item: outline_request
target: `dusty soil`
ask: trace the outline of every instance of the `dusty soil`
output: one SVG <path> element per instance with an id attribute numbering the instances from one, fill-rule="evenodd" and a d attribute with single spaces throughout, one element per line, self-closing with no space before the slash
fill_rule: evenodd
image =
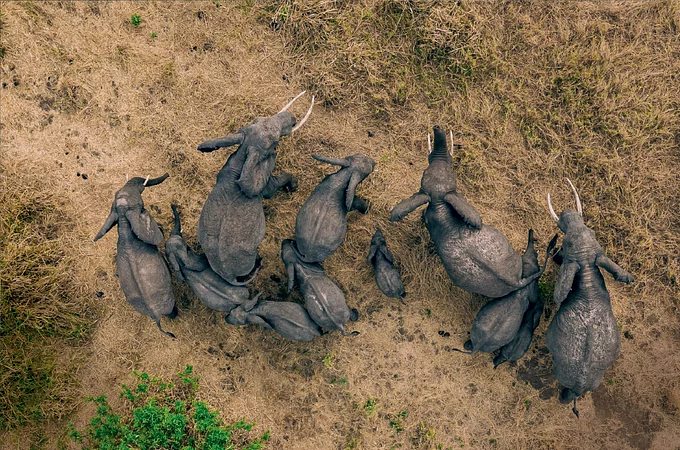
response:
<path id="1" fill-rule="evenodd" d="M 77 373 L 82 396 L 108 394 L 115 405 L 120 383 L 130 382 L 132 369 L 168 377 L 190 363 L 201 378 L 199 396 L 231 421 L 244 417 L 272 431 L 271 449 L 495 448 L 499 449 L 680 449 L 680 336 L 677 313 L 679 143 L 678 34 L 647 43 L 631 38 L 631 46 L 617 46 L 617 33 L 605 29 L 593 51 L 614 54 L 611 70 L 623 76 L 613 115 L 644 100 L 657 119 L 642 127 L 633 117 L 621 141 L 584 143 L 578 154 L 570 151 L 571 142 L 554 135 L 550 151 L 534 146 L 482 86 L 453 94 L 453 101 L 432 106 L 415 98 L 402 113 L 374 114 L 369 100 L 347 95 L 344 101 L 322 101 L 301 131 L 281 142 L 276 167 L 298 177 L 299 190 L 266 200 L 267 234 L 260 248 L 264 266 L 252 288 L 271 298 L 300 300 L 285 293 L 285 271 L 279 256 L 281 239 L 292 237 L 296 213 L 314 187 L 333 168 L 311 160 L 312 152 L 338 157 L 363 152 L 378 161 L 375 171 L 358 189 L 373 204 L 368 215 L 350 214 L 347 239 L 325 267 L 346 293 L 349 306 L 359 308 L 360 320 L 349 327 L 361 335 L 347 338 L 332 332 L 310 343 L 292 343 L 256 326 L 238 328 L 225 325 L 223 315 L 207 310 L 185 286 L 175 285 L 181 315 L 163 326 L 179 337 L 171 341 L 127 304 L 115 277 L 115 230 L 96 244 L 91 241 L 107 216 L 114 193 L 131 176 L 170 174 L 170 180 L 143 193 L 146 206 L 167 232 L 171 229 L 173 201 L 182 208 L 185 236 L 193 246 L 201 207 L 230 149 L 203 155 L 194 148 L 204 140 L 221 136 L 260 116 L 273 114 L 298 92 L 313 85 L 298 56 L 292 57 L 280 32 L 261 19 L 265 11 L 248 2 L 169 2 L 2 2 L 1 117 L 3 177 L 29 177 L 65 202 L 64 212 L 77 222 L 63 237 L 64 246 L 76 257 L 74 271 L 80 295 L 97 298 L 103 312 L 89 343 L 81 349 L 87 361 Z M 535 228 L 541 252 L 556 229 L 542 200 L 550 189 L 560 210 L 572 203 L 563 175 L 571 176 L 583 194 L 585 215 L 611 257 L 636 275 L 637 283 L 626 288 L 605 275 L 622 335 L 622 353 L 597 390 L 579 401 L 580 420 L 559 402 L 544 335 L 549 319 L 543 320 L 530 352 L 520 362 L 493 369 L 490 355 L 467 356 L 452 350 L 462 346 L 483 299 L 451 285 L 417 213 L 397 225 L 386 221 L 391 207 L 417 190 L 426 161 L 426 133 L 435 123 L 452 130 L 462 148 L 459 187 L 488 223 L 501 229 L 521 251 L 528 228 Z M 381 227 L 401 268 L 408 295 L 405 306 L 380 294 L 365 259 L 374 228 Z M 637 4 L 625 18 L 627 7 L 584 4 L 572 23 L 586 34 L 592 24 L 645 21 L 680 24 L 677 2 L 643 8 Z M 54 448 L 68 420 L 82 427 L 93 407 L 84 403 L 66 420 L 46 424 L 47 448 Z M 30 430 L 19 430 L 0 437 L 1 448 L 28 448 Z M 525 11 L 520 15 L 536 46 L 547 23 Z M 632 60 L 642 54 L 657 65 L 644 67 L 647 79 L 624 61 L 626 48 Z M 533 78 L 517 63 L 517 76 L 503 82 L 515 87 Z M 517 106 L 531 101 L 532 92 L 515 90 Z M 309 71 L 325 63 L 331 75 L 336 66 L 310 57 Z M 307 96 L 292 108 L 299 118 L 307 108 Z M 567 52 L 573 36 L 554 44 Z M 143 19 L 138 27 L 128 23 L 135 12 Z M 555 280 L 554 267 L 545 278 Z"/>

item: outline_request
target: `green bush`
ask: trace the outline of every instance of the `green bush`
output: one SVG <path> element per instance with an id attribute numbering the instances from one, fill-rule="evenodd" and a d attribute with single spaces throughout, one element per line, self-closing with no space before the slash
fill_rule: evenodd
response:
<path id="1" fill-rule="evenodd" d="M 258 450 L 264 448 L 269 438 L 269 431 L 253 439 L 248 436 L 255 424 L 241 420 L 230 425 L 225 425 L 219 416 L 219 412 L 212 410 L 203 402 L 196 399 L 196 391 L 198 387 L 198 377 L 192 375 L 192 366 L 177 374 L 173 381 L 167 382 L 147 374 L 134 372 L 137 382 L 135 386 L 122 386 L 120 397 L 132 406 L 119 415 L 115 413 L 104 395 L 88 399 L 97 405 L 96 414 L 82 433 L 70 425 L 70 436 L 82 449 L 121 450 L 132 448 L 141 450 L 152 449 L 183 450 L 219 450 L 229 449 Z"/>

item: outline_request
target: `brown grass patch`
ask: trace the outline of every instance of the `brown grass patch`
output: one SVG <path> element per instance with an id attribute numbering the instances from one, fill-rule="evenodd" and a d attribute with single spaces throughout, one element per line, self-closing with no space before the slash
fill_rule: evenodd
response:
<path id="1" fill-rule="evenodd" d="M 190 363 L 202 377 L 200 396 L 230 419 L 245 417 L 272 431 L 271 448 L 438 448 L 660 448 L 673 448 L 678 440 L 677 390 L 680 361 L 672 350 L 678 345 L 679 188 L 680 98 L 678 40 L 679 9 L 676 2 L 601 3 L 378 1 L 302 1 L 291 2 L 53 3 L 3 3 L 2 47 L 7 50 L 0 62 L 2 151 L 27 177 L 40 178 L 59 199 L 73 224 L 58 239 L 74 251 L 73 290 L 89 294 L 101 291 L 107 311 L 92 338 L 92 360 L 78 373 L 84 394 L 113 394 L 134 368 L 167 377 Z M 354 327 L 361 335 L 349 340 L 332 333 L 310 344 L 291 343 L 261 329 L 227 327 L 221 315 L 206 310 L 185 287 L 175 290 L 182 309 L 178 320 L 163 324 L 180 338 L 171 342 L 127 305 L 114 277 L 115 236 L 91 244 L 125 175 L 172 174 L 168 182 L 143 194 L 148 210 L 169 230 L 171 201 L 181 204 L 186 237 L 193 237 L 200 209 L 229 150 L 203 155 L 193 149 L 200 141 L 223 135 L 261 115 L 272 114 L 304 87 L 321 97 L 322 103 L 299 134 L 281 142 L 277 167 L 298 176 L 300 190 L 266 201 L 267 235 L 260 248 L 265 264 L 254 286 L 275 299 L 288 298 L 280 285 L 286 274 L 279 259 L 280 241 L 293 235 L 295 214 L 329 168 L 310 159 L 311 152 L 339 156 L 362 152 L 377 160 L 376 170 L 358 189 L 373 204 L 368 216 L 350 215 L 347 240 L 326 266 L 361 315 Z M 559 210 L 572 204 L 563 176 L 572 178 L 583 197 L 586 219 L 610 257 L 636 276 L 636 283 L 627 288 L 607 279 L 622 334 L 622 354 L 597 392 L 582 399 L 580 422 L 556 401 L 542 326 L 530 354 L 516 365 L 492 370 L 488 355 L 469 357 L 451 351 L 464 342 L 475 315 L 484 300 L 451 286 L 417 213 L 398 225 L 387 222 L 389 209 L 416 190 L 425 161 L 425 134 L 436 123 L 451 129 L 462 148 L 458 155 L 460 189 L 488 222 L 502 230 L 520 250 L 530 226 L 544 245 L 556 229 L 545 208 L 545 192 L 552 190 Z M 406 307 L 380 295 L 364 259 L 375 227 L 380 225 L 402 269 L 408 294 Z M 82 424 L 89 412 L 81 409 L 71 419 Z M 19 447 L 20 433 L 3 441 Z M 129 22 L 133 13 L 143 19 L 137 27 Z"/>

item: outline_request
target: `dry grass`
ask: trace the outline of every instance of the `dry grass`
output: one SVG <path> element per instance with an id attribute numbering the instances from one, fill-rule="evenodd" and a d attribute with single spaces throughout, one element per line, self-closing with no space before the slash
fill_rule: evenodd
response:
<path id="1" fill-rule="evenodd" d="M 272 431 L 271 448 L 458 448 L 673 448 L 680 440 L 680 361 L 673 350 L 680 342 L 677 316 L 680 229 L 680 158 L 679 7 L 677 2 L 632 3 L 368 1 L 302 1 L 289 2 L 190 2 L 154 3 L 16 2 L 2 4 L 1 115 L 2 153 L 26 179 L 37 180 L 61 201 L 71 225 L 55 238 L 73 253 L 72 290 L 89 296 L 101 290 L 107 311 L 92 338 L 90 361 L 78 371 L 82 394 L 113 394 L 134 368 L 167 377 L 190 363 L 202 377 L 200 396 L 230 419 L 245 417 Z M 328 275 L 337 280 L 361 315 L 354 328 L 362 334 L 351 340 L 332 333 L 310 344 L 290 343 L 262 329 L 226 327 L 221 316 L 204 309 L 184 286 L 175 290 L 182 309 L 177 320 L 163 324 L 180 338 L 171 342 L 126 304 L 114 275 L 115 235 L 91 244 L 125 175 L 171 174 L 169 181 L 144 193 L 147 208 L 169 230 L 171 201 L 182 205 L 186 237 L 193 237 L 200 210 L 228 151 L 203 154 L 193 150 L 198 142 L 225 134 L 258 116 L 272 114 L 304 87 L 321 96 L 322 104 L 299 134 L 280 143 L 278 169 L 292 172 L 299 180 L 300 191 L 266 201 L 267 235 L 260 248 L 265 265 L 254 286 L 275 299 L 287 298 L 278 279 L 286 279 L 279 253 L 281 239 L 292 237 L 296 212 L 329 167 L 312 161 L 311 152 L 343 157 L 360 151 L 379 161 L 375 171 L 358 189 L 374 205 L 367 216 L 351 215 L 347 240 L 327 264 Z M 503 230 L 518 250 L 523 246 L 527 228 L 534 228 L 543 245 L 556 230 L 544 206 L 545 192 L 551 189 L 562 208 L 572 204 L 562 177 L 574 180 L 583 197 L 586 219 L 610 257 L 636 276 L 636 283 L 626 288 L 607 278 L 622 334 L 622 354 L 599 389 L 581 401 L 581 421 L 558 403 L 542 332 L 525 361 L 493 371 L 488 355 L 469 357 L 450 351 L 463 343 L 483 299 L 457 290 L 447 278 L 417 213 L 399 225 L 386 222 L 390 208 L 417 190 L 425 159 L 424 134 L 436 123 L 451 129 L 463 147 L 458 156 L 460 190 L 478 207 L 485 221 Z M 381 296 L 364 261 L 374 227 L 380 226 L 401 266 L 408 294 L 406 307 Z M 0 439 L 8 449 L 26 447 L 21 432 Z M 82 424 L 90 411 L 81 408 L 71 419 Z M 11 195 L 21 199 L 27 194 L 12 184 Z M 134 13 L 143 20 L 136 27 L 129 22 Z"/>

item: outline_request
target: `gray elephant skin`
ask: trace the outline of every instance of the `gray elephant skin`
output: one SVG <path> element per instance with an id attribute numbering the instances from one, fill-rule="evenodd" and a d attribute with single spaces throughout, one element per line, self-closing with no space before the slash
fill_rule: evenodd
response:
<path id="1" fill-rule="evenodd" d="M 206 257 L 197 253 L 187 245 L 182 236 L 180 216 L 176 206 L 171 205 L 174 216 L 175 224 L 170 237 L 165 244 L 165 254 L 179 281 L 187 283 L 200 301 L 210 308 L 217 311 L 228 312 L 249 299 L 249 292 L 246 286 L 235 286 L 228 283 L 212 270 Z"/>
<path id="2" fill-rule="evenodd" d="M 285 338 L 300 341 L 310 341 L 322 334 L 319 327 L 310 317 L 306 310 L 300 304 L 289 302 L 259 301 L 259 293 L 255 298 L 235 308 L 225 318 L 226 322 L 233 325 L 240 325 L 255 324 L 275 331 Z"/>
<path id="3" fill-rule="evenodd" d="M 327 331 L 338 330 L 344 335 L 349 335 L 344 331 L 344 326 L 349 320 L 356 321 L 358 317 L 357 309 L 350 309 L 347 305 L 343 292 L 335 283 L 326 276 L 325 269 L 318 263 L 307 263 L 302 260 L 294 241 L 286 239 L 282 243 L 281 257 L 287 270 L 288 278 L 288 291 L 291 291 L 297 279 L 308 313 L 314 322 Z M 357 336 L 358 332 L 353 332 L 348 334 Z"/>
<path id="4" fill-rule="evenodd" d="M 291 190 L 296 190 L 296 179 L 286 172 L 279 176 L 271 175 L 275 165 L 276 151 L 280 138 L 289 135 L 303 123 L 309 115 L 311 108 L 301 123 L 295 128 L 296 118 L 286 110 L 290 103 L 282 111 L 271 117 L 258 117 L 252 123 L 225 137 L 204 142 L 198 146 L 198 151 L 207 152 L 239 144 L 238 148 L 229 158 L 217 175 L 217 182 L 205 202 L 199 220 L 197 233 L 199 241 L 212 269 L 232 285 L 245 284 L 242 278 L 251 278 L 259 258 L 257 249 L 265 235 L 265 217 L 262 202 L 263 198 L 271 198 L 280 187 L 287 187 Z"/>
<path id="5" fill-rule="evenodd" d="M 510 343 L 516 336 L 520 328 L 526 311 L 529 305 L 540 302 L 538 284 L 538 280 L 534 280 L 528 285 L 511 293 L 504 297 L 492 300 L 479 311 L 470 334 L 470 340 L 465 343 L 465 348 L 473 354 L 479 351 L 491 353 Z M 527 277 L 544 270 L 551 252 L 554 248 L 557 240 L 556 234 L 547 247 L 543 270 L 538 265 L 537 253 L 534 248 L 534 232 L 530 229 L 526 249 L 522 258 L 523 277 Z"/>
<path id="6" fill-rule="evenodd" d="M 300 210 L 296 218 L 295 237 L 296 244 L 303 261 L 311 263 L 324 261 L 337 249 L 344 239 L 347 229 L 347 213 L 354 209 L 364 213 L 368 211 L 367 201 L 355 196 L 357 186 L 362 181 L 372 172 L 376 162 L 369 157 L 361 154 L 356 154 L 345 158 L 330 158 L 318 155 L 312 155 L 315 160 L 342 167 L 339 171 L 325 177 L 312 193 Z"/>
<path id="7" fill-rule="evenodd" d="M 391 298 L 398 298 L 403 299 L 407 296 L 399 272 L 394 264 L 394 257 L 387 247 L 387 243 L 381 230 L 377 229 L 372 238 L 367 261 L 373 266 L 376 283 L 381 292 Z"/>
<path id="8" fill-rule="evenodd" d="M 524 314 L 520 327 L 514 339 L 502 347 L 499 353 L 493 360 L 494 365 L 494 369 L 506 361 L 516 361 L 522 358 L 528 350 L 531 344 L 534 332 L 540 323 L 540 318 L 543 313 L 544 307 L 543 301 L 539 299 L 538 301 L 531 303 Z"/>
<path id="9" fill-rule="evenodd" d="M 138 177 L 131 178 L 115 195 L 109 216 L 93 241 L 99 241 L 116 223 L 118 227 L 117 254 L 116 259 L 121 288 L 127 300 L 139 313 L 152 318 L 163 333 L 175 339 L 173 334 L 162 329 L 160 322 L 161 316 L 175 317 L 177 313 L 170 274 L 166 263 L 157 246 L 162 242 L 163 235 L 158 225 L 145 209 L 141 194 L 145 188 L 162 183 L 169 176 L 166 172 L 163 176 L 151 180 Z"/>
<path id="10" fill-rule="evenodd" d="M 576 401 L 581 395 L 598 387 L 606 370 L 617 358 L 620 348 L 620 337 L 604 278 L 599 269 L 603 268 L 612 274 L 617 281 L 628 283 L 634 281 L 633 276 L 608 258 L 596 239 L 595 232 L 584 224 L 580 201 L 576 190 L 568 179 L 576 198 L 577 210 L 565 209 L 558 218 L 554 212 L 548 195 L 548 203 L 553 217 L 564 236 L 561 250 L 562 262 L 555 285 L 554 302 L 559 309 L 548 327 L 546 338 L 547 346 L 553 358 L 554 372 L 563 389 L 560 394 L 560 401 L 564 403 L 574 402 L 573 411 L 577 416 Z"/>
<path id="11" fill-rule="evenodd" d="M 541 275 L 541 271 L 527 278 L 522 278 L 522 259 L 512 247 L 509 241 L 499 230 L 484 224 L 478 211 L 463 197 L 456 190 L 456 174 L 452 167 L 452 152 L 447 151 L 446 134 L 442 129 L 434 126 L 434 148 L 428 156 L 429 166 L 423 173 L 420 190 L 409 198 L 402 201 L 391 211 L 391 222 L 399 221 L 420 206 L 428 204 L 424 217 L 426 226 L 448 274 L 455 285 L 465 290 L 493 298 L 502 297 L 527 285 Z"/>

